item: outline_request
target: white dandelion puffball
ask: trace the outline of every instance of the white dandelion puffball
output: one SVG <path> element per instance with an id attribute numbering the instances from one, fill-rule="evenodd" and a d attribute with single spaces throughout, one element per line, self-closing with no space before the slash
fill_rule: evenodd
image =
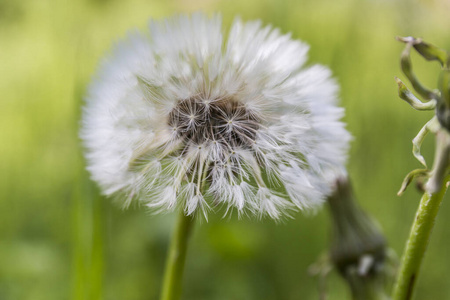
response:
<path id="1" fill-rule="evenodd" d="M 130 34 L 127 39 L 118 43 L 113 52 L 104 62 L 86 97 L 81 134 L 84 144 L 90 173 L 106 195 L 120 195 L 127 206 L 132 201 L 137 201 L 159 211 L 171 211 L 180 207 L 187 216 L 207 209 L 221 204 L 240 213 L 248 213 L 279 219 L 291 210 L 313 208 L 320 204 L 330 191 L 330 185 L 334 172 L 344 167 L 350 136 L 341 120 L 343 109 L 336 106 L 338 88 L 328 68 L 316 65 L 304 67 L 309 46 L 269 26 L 263 27 L 259 21 L 245 23 L 235 19 L 228 34 L 223 33 L 220 16 L 208 17 L 200 13 L 190 16 L 178 16 L 163 21 L 150 23 L 148 32 Z"/>

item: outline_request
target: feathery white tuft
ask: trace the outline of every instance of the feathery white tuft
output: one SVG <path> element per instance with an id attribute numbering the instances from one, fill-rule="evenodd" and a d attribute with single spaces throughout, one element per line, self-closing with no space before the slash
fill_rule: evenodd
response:
<path id="1" fill-rule="evenodd" d="M 340 120 L 344 110 L 336 106 L 338 88 L 326 67 L 316 65 L 305 68 L 308 47 L 305 43 L 294 40 L 269 26 L 263 27 L 259 21 L 244 23 L 237 19 L 233 24 L 228 35 L 224 38 L 219 15 L 209 18 L 200 13 L 189 16 L 180 16 L 159 22 L 150 22 L 149 32 L 132 34 L 118 45 L 101 67 L 98 75 L 90 87 L 84 111 L 81 136 L 85 144 L 89 170 L 106 195 L 123 195 L 126 205 L 131 201 L 139 200 L 156 211 L 171 211 L 177 208 L 182 209 L 188 215 L 201 211 L 206 215 L 210 207 L 222 204 L 241 213 L 249 213 L 278 219 L 293 210 L 317 207 L 328 193 L 333 174 L 344 167 L 350 136 Z"/>

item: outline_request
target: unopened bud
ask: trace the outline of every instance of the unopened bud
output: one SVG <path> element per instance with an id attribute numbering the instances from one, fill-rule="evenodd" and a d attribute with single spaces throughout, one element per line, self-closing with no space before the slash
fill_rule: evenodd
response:
<path id="1" fill-rule="evenodd" d="M 387 251 L 386 242 L 380 230 L 373 220 L 356 204 L 351 186 L 347 178 L 337 179 L 335 192 L 329 197 L 328 201 L 333 223 L 332 248 L 331 246 L 330 256 L 333 263 L 349 285 L 353 295 L 353 299 L 361 299 L 372 300 L 387 299 L 385 290 L 386 286 L 386 279 L 392 271 L 387 265 Z"/>
<path id="2" fill-rule="evenodd" d="M 374 264 L 384 261 L 384 256 L 386 244 L 385 240 L 379 229 L 369 216 L 356 205 L 351 185 L 347 179 L 342 178 L 337 181 L 336 190 L 333 195 L 329 197 L 328 201 L 333 220 L 334 229 L 331 256 L 332 260 L 338 268 L 341 273 L 345 273 L 347 268 L 353 266 L 358 266 L 360 258 L 366 255 L 375 257 Z"/>

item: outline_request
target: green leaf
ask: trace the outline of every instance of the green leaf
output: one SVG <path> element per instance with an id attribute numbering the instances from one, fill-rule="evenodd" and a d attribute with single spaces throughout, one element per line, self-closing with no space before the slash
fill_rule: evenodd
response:
<path id="1" fill-rule="evenodd" d="M 429 43 L 424 42 L 421 38 L 407 37 L 397 37 L 397 40 L 407 44 L 412 45 L 417 52 L 428 61 L 436 60 L 440 62 L 441 66 L 446 65 L 449 60 L 449 55 L 447 51 L 443 49 L 437 47 Z"/>
<path id="2" fill-rule="evenodd" d="M 447 65 L 446 64 L 448 60 L 448 52 L 431 44 L 423 42 L 420 38 L 417 43 L 413 44 L 413 46 L 417 52 L 427 60 L 432 61 L 432 60 L 436 60 L 440 62 L 441 66 Z"/>

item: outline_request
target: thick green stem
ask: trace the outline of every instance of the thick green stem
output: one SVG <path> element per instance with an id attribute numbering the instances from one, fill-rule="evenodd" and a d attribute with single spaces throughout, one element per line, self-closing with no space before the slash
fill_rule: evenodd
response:
<path id="1" fill-rule="evenodd" d="M 172 238 L 167 258 L 162 289 L 160 300 L 177 300 L 181 298 L 182 281 L 189 236 L 195 220 L 190 216 L 186 216 L 182 210 L 178 215 L 178 220 L 174 234 Z"/>
<path id="2" fill-rule="evenodd" d="M 436 143 L 435 158 L 431 172 L 431 176 L 426 185 L 426 190 L 421 200 L 406 246 L 403 256 L 400 271 L 394 289 L 393 300 L 407 300 L 412 299 L 415 283 L 419 274 L 420 268 L 429 240 L 439 208 L 447 188 L 447 182 L 449 181 L 450 151 L 450 134 L 444 129 L 438 129 L 436 133 Z"/>
<path id="3" fill-rule="evenodd" d="M 446 190 L 445 182 L 439 191 L 432 193 L 424 193 L 418 209 L 402 259 L 402 263 L 398 278 L 394 289 L 393 300 L 408 300 L 412 298 L 415 283 L 418 276 L 421 264 L 424 256 L 440 205 Z"/>

